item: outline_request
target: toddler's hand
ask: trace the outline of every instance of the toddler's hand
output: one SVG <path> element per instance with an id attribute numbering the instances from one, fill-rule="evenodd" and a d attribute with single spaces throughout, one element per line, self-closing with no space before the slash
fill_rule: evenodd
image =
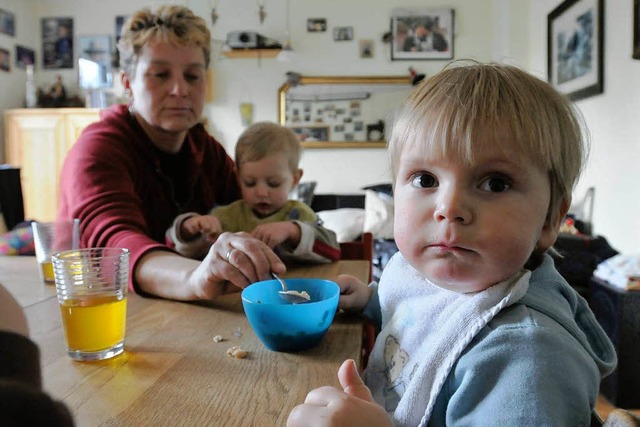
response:
<path id="1" fill-rule="evenodd" d="M 393 426 L 392 421 L 383 407 L 374 402 L 370 391 L 359 376 L 355 362 L 351 360 L 346 360 L 339 369 L 338 377 L 343 390 L 327 386 L 318 388 L 308 393 L 304 404 L 296 406 L 289 415 L 287 422 L 287 427 L 307 426 L 312 425 L 318 427 L 341 426 L 385 427 Z"/>
<path id="2" fill-rule="evenodd" d="M 202 234 L 207 236 L 210 241 L 215 241 L 222 232 L 222 226 L 218 218 L 210 215 L 197 215 L 187 218 L 182 224 L 180 230 L 180 234 L 183 239 L 187 241 L 193 239 Z"/>
<path id="3" fill-rule="evenodd" d="M 266 244 L 272 249 L 276 246 L 286 241 L 290 242 L 293 247 L 299 245 L 301 232 L 299 227 L 295 222 L 289 221 L 280 221 L 282 222 L 277 222 L 258 225 L 251 233 L 252 236 L 260 240 Z"/>
<path id="4" fill-rule="evenodd" d="M 340 274 L 335 280 L 340 288 L 339 308 L 351 311 L 361 311 L 365 307 L 372 295 L 372 290 L 364 283 L 355 277 L 347 274 Z"/>

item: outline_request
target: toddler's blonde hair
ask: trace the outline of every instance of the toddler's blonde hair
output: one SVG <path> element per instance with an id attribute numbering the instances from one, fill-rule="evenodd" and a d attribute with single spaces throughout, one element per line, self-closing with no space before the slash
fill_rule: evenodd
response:
<path id="1" fill-rule="evenodd" d="M 483 144 L 511 144 L 548 171 L 551 191 L 548 220 L 556 221 L 563 200 L 569 207 L 573 189 L 582 169 L 587 151 L 586 133 L 583 136 L 583 119 L 571 101 L 547 83 L 514 66 L 494 63 L 486 64 L 465 60 L 449 64 L 444 70 L 420 83 L 397 114 L 389 140 L 389 154 L 394 183 L 402 150 L 420 150 L 427 156 L 432 153 L 460 158 L 467 162 L 472 161 L 475 150 Z"/>
<path id="2" fill-rule="evenodd" d="M 291 172 L 295 174 L 298 169 L 301 155 L 301 145 L 299 139 L 291 129 L 272 122 L 258 122 L 247 128 L 240 136 L 236 145 L 235 152 L 235 160 L 237 168 L 240 169 L 243 163 L 257 161 L 269 155 L 279 152 L 284 152 L 288 157 L 288 162 Z"/>

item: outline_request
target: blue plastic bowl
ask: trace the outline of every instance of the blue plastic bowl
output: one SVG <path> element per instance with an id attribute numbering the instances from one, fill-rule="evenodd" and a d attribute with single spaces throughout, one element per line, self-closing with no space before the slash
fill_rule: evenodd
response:
<path id="1" fill-rule="evenodd" d="M 340 291 L 339 286 L 334 282 L 328 280 L 304 278 L 294 279 L 286 278 L 286 282 L 288 290 L 304 291 L 308 292 L 311 298 L 310 302 L 299 304 L 291 304 L 283 300 L 278 293 L 282 289 L 280 284 L 275 280 L 257 282 L 244 289 L 241 294 L 244 311 L 253 330 L 264 345 L 272 351 L 291 352 L 305 350 L 316 346 L 324 336 L 332 322 L 337 309 Z"/>

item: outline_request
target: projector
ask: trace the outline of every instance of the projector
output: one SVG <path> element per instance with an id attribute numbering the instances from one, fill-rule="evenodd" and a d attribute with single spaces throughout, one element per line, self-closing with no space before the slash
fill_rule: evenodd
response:
<path id="1" fill-rule="evenodd" d="M 227 38 L 227 45 L 232 49 L 279 49 L 283 46 L 276 40 L 272 39 L 251 31 L 233 31 L 228 33 Z"/>

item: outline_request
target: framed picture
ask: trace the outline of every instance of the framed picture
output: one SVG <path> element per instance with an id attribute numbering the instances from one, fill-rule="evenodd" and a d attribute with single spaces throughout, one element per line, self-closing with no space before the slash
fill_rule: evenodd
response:
<path id="1" fill-rule="evenodd" d="M 353 27 L 351 26 L 347 26 L 345 27 L 334 27 L 333 30 L 333 37 L 334 41 L 348 41 L 353 40 Z"/>
<path id="2" fill-rule="evenodd" d="M 95 89 L 111 87 L 112 83 L 111 64 L 112 60 L 111 39 L 109 35 L 102 35 L 100 36 L 84 36 L 78 37 L 79 53 L 78 65 L 79 79 L 79 87 L 82 89 Z"/>
<path id="3" fill-rule="evenodd" d="M 359 50 L 360 58 L 367 59 L 373 58 L 374 56 L 374 41 L 370 39 L 362 39 L 360 40 L 359 41 Z"/>
<path id="4" fill-rule="evenodd" d="M 41 18 L 42 40 L 42 65 L 44 69 L 70 69 L 74 68 L 74 63 L 73 40 L 74 35 L 73 30 L 73 18 Z"/>
<path id="5" fill-rule="evenodd" d="M 11 71 L 11 67 L 10 52 L 4 48 L 0 48 L 0 71 L 9 72 Z"/>
<path id="6" fill-rule="evenodd" d="M 604 13 L 603 0 L 565 0 L 548 15 L 548 80 L 554 87 L 574 100 L 582 99 L 603 92 L 603 79 L 604 69 L 603 65 L 604 49 Z"/>
<path id="7" fill-rule="evenodd" d="M 15 36 L 15 17 L 13 13 L 0 8 L 0 32 L 11 36 Z"/>
<path id="8" fill-rule="evenodd" d="M 391 25 L 391 60 L 446 60 L 453 59 L 454 51 L 454 9 L 446 9 L 418 9 L 414 10 L 404 9 L 395 9 L 392 14 Z"/>
<path id="9" fill-rule="evenodd" d="M 633 46 L 632 59 L 640 59 L 640 0 L 634 0 L 633 11 Z"/>
<path id="10" fill-rule="evenodd" d="M 289 126 L 292 131 L 299 137 L 300 141 L 305 142 L 325 141 L 329 141 L 330 134 L 330 130 L 329 125 L 323 125 L 317 124 L 319 125 L 292 126 Z"/>
<path id="11" fill-rule="evenodd" d="M 15 50 L 16 60 L 15 58 L 17 68 L 26 69 L 26 65 L 35 65 L 35 55 L 34 50 L 18 45 L 16 45 Z"/>
<path id="12" fill-rule="evenodd" d="M 307 31 L 310 32 L 325 32 L 327 27 L 327 20 L 324 18 L 311 18 L 307 19 Z"/>

